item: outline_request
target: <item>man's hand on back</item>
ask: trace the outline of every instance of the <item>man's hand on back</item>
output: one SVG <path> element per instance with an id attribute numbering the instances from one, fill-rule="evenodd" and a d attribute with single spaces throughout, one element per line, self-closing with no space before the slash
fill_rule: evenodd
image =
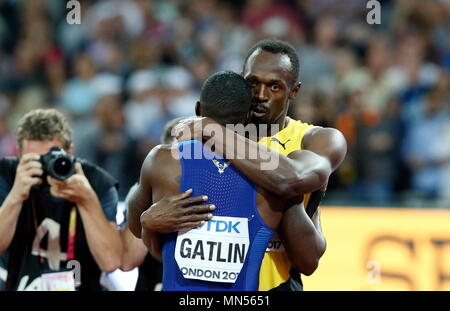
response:
<path id="1" fill-rule="evenodd" d="M 173 136 L 175 136 L 178 141 L 197 140 L 202 141 L 203 138 L 209 138 L 212 136 L 218 134 L 216 133 L 225 129 L 212 119 L 208 117 L 190 117 L 192 118 L 187 118 L 179 122 L 174 128 L 172 132 Z"/>
<path id="2" fill-rule="evenodd" d="M 204 196 L 189 197 L 193 190 L 189 189 L 189 190 L 179 194 L 162 199 L 143 212 L 140 218 L 142 227 L 148 230 L 161 233 L 165 233 L 176 232 L 182 229 L 188 229 L 200 226 L 206 221 L 212 218 L 211 212 L 215 209 L 215 206 L 210 204 L 204 205 L 194 205 L 186 207 L 186 205 L 195 204 L 199 204 L 205 202 L 208 198 Z"/>

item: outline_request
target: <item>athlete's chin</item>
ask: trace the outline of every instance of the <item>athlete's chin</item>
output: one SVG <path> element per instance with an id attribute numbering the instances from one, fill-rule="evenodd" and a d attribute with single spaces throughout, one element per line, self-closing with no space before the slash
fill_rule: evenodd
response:
<path id="1" fill-rule="evenodd" d="M 269 124 L 269 121 L 266 115 L 260 117 L 258 116 L 253 115 L 250 120 L 250 123 L 255 124 Z"/>

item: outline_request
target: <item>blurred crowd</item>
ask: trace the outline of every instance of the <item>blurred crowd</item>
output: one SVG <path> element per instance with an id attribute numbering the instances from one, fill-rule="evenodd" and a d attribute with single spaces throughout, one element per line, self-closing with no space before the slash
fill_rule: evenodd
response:
<path id="1" fill-rule="evenodd" d="M 338 128 L 347 138 L 349 150 L 346 160 L 329 182 L 327 200 L 346 204 L 393 205 L 398 204 L 432 206 L 450 200 L 450 0 L 401 0 L 381 1 L 381 24 L 369 25 L 366 20 L 366 0 L 238 0 L 230 1 L 208 0 L 81 0 L 81 24 L 68 24 L 66 1 L 52 0 L 2 0 L 0 4 L 0 157 L 17 154 L 14 132 L 17 120 L 28 110 L 41 107 L 54 107 L 70 115 L 76 155 L 93 161 L 111 172 L 121 182 L 120 195 L 122 199 L 138 177 L 141 163 L 150 148 L 158 143 L 165 123 L 173 118 L 194 114 L 194 105 L 203 81 L 212 73 L 224 69 L 240 72 L 246 52 L 259 39 L 273 37 L 289 41 L 297 48 L 300 56 L 300 77 L 302 88 L 296 101 L 291 103 L 290 115 L 305 122 Z"/>

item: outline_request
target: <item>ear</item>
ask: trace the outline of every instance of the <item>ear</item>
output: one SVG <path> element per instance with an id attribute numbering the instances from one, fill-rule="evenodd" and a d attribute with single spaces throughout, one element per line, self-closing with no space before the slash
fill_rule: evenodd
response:
<path id="1" fill-rule="evenodd" d="M 300 90 L 301 86 L 301 82 L 297 82 L 293 88 L 292 89 L 289 95 L 289 100 L 291 100 L 295 99 L 295 98 Z"/>
<path id="2" fill-rule="evenodd" d="M 197 101 L 195 105 L 195 110 L 196 116 L 201 116 L 201 112 L 200 101 Z"/>

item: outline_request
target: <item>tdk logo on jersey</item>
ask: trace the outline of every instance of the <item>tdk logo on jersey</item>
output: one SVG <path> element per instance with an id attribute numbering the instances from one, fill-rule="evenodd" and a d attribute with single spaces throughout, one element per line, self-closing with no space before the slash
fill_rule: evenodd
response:
<path id="1" fill-rule="evenodd" d="M 209 231 L 220 232 L 237 233 L 239 234 L 240 232 L 238 228 L 238 227 L 241 222 L 239 221 L 234 221 L 234 222 L 230 220 L 228 221 L 211 219 L 211 220 L 206 223 L 206 230 Z"/>
<path id="2" fill-rule="evenodd" d="M 220 234 L 222 237 L 227 236 L 233 236 L 248 235 L 248 228 L 247 224 L 248 222 L 247 218 L 236 217 L 218 216 L 213 216 L 211 220 L 205 222 L 203 226 L 192 229 L 197 232 L 207 234 Z"/>

